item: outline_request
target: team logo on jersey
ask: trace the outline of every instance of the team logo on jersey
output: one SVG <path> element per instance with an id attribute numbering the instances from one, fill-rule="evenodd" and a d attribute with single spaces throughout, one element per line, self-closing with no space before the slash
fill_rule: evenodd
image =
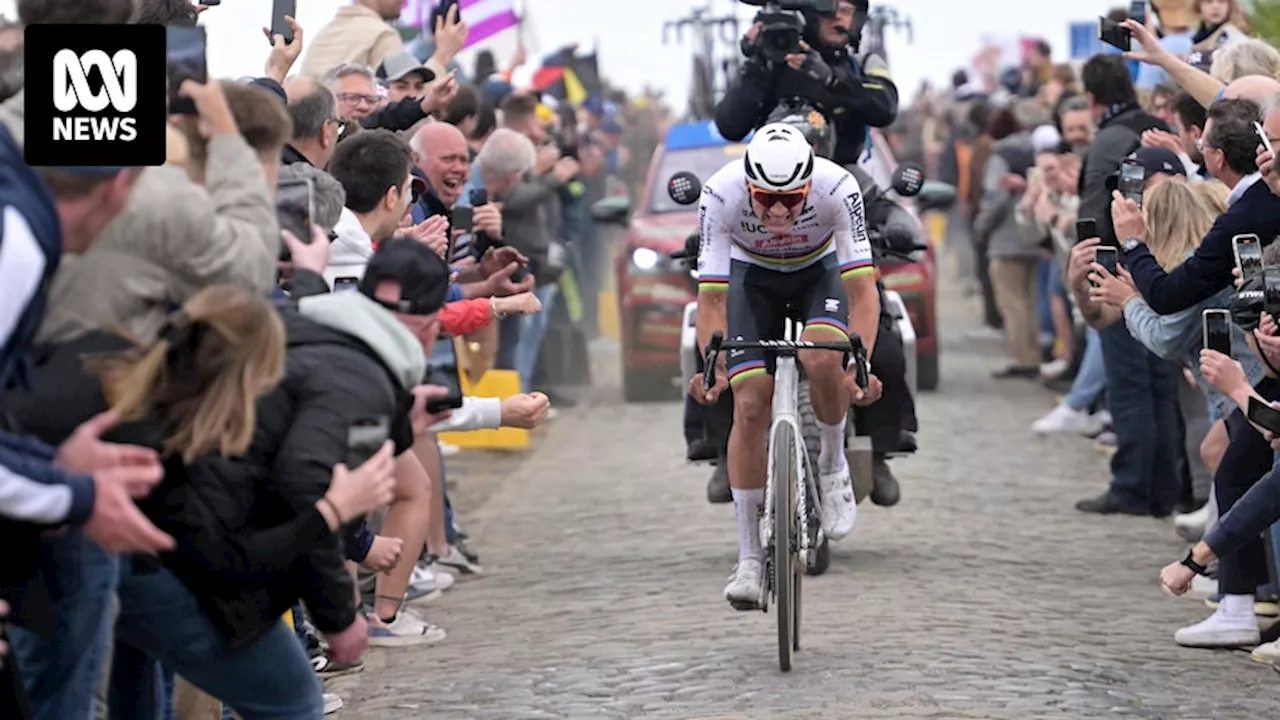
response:
<path id="1" fill-rule="evenodd" d="M 741 224 L 742 230 L 747 233 L 757 234 L 766 232 L 765 226 L 757 222 L 753 222 L 744 220 Z"/>
<path id="2" fill-rule="evenodd" d="M 841 303 L 837 298 L 826 298 L 824 302 L 824 311 L 829 314 L 834 314 L 839 312 Z"/>
<path id="3" fill-rule="evenodd" d="M 857 240 L 865 238 L 866 231 L 865 222 L 865 216 L 861 201 L 860 193 L 854 192 L 844 198 L 844 204 L 850 220 L 850 224 L 853 238 Z"/>

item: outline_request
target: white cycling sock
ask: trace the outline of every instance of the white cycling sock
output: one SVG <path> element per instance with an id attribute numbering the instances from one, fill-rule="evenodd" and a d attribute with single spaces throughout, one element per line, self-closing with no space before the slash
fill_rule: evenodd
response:
<path id="1" fill-rule="evenodd" d="M 831 472 L 841 470 L 847 463 L 844 451 L 845 417 L 837 425 L 829 425 L 820 421 L 815 421 L 819 431 L 820 441 L 819 466 L 821 471 Z"/>
<path id="2" fill-rule="evenodd" d="M 733 488 L 731 491 L 734 502 L 739 533 L 739 562 L 749 557 L 761 558 L 762 552 L 760 543 L 759 520 L 759 515 L 764 502 L 764 489 L 754 489 L 748 490 Z"/>
<path id="3" fill-rule="evenodd" d="M 1235 618 L 1253 618 L 1254 614 L 1255 595 L 1239 595 L 1229 594 L 1222 597 L 1220 603 L 1220 608 L 1224 616 Z"/>

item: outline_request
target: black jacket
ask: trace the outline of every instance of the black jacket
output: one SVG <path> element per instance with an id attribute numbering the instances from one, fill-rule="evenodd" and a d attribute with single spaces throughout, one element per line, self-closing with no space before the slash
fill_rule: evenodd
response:
<path id="1" fill-rule="evenodd" d="M 860 61 L 850 56 L 847 48 L 823 51 L 823 58 L 833 70 L 833 83 L 825 88 L 809 77 L 783 64 L 763 68 L 754 62 L 746 62 L 739 78 L 731 85 L 715 108 L 714 119 L 719 132 L 730 141 L 738 141 L 763 124 L 779 101 L 788 98 L 802 98 L 812 103 L 825 113 L 836 131 L 837 145 L 832 161 L 842 165 L 857 163 L 864 149 L 868 127 L 887 127 L 897 118 L 898 90 L 886 73 L 868 75 L 862 71 Z"/>
<path id="2" fill-rule="evenodd" d="M 390 103 L 380 109 L 374 111 L 360 120 L 361 126 L 367 129 L 381 128 L 397 132 L 406 131 L 428 116 L 421 108 L 421 100 L 417 98 L 407 97 L 398 102 Z"/>
<path id="3" fill-rule="evenodd" d="M 190 589 L 211 621 L 237 645 L 253 642 L 301 598 L 321 632 L 344 630 L 355 618 L 354 588 L 345 567 L 341 536 L 330 531 L 313 503 L 328 490 L 332 466 L 344 460 L 347 427 L 357 420 L 383 415 L 400 417 L 409 400 L 371 349 L 355 338 L 314 322 L 287 308 L 282 310 L 289 338 L 285 375 L 276 390 L 258 400 L 257 427 L 251 450 L 239 459 L 203 458 L 187 467 L 177 458 L 167 458 L 165 479 L 139 507 L 158 527 L 176 537 L 178 549 L 161 557 L 165 565 Z M 6 396 L 6 408 L 24 431 L 57 443 L 83 422 L 106 408 L 98 382 L 83 369 L 83 355 L 126 349 L 130 343 L 109 333 L 95 332 L 56 348 L 43 348 L 36 354 L 34 391 Z M 114 428 L 106 439 L 160 448 L 161 429 L 150 423 L 134 423 Z M 393 427 L 399 449 L 412 445 L 412 432 L 406 423 Z"/>
<path id="4" fill-rule="evenodd" d="M 1107 187 L 1107 178 L 1118 172 L 1125 158 L 1139 146 L 1142 133 L 1149 129 L 1170 130 L 1165 123 L 1149 113 L 1136 108 L 1118 114 L 1103 122 L 1089 147 L 1081 169 L 1079 185 L 1080 202 L 1077 217 L 1081 219 L 1095 219 L 1103 245 L 1118 246 L 1110 212 L 1111 192 Z"/>

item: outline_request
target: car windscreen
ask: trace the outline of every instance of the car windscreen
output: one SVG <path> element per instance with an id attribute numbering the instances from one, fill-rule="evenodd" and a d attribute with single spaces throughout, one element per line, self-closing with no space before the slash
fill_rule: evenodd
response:
<path id="1" fill-rule="evenodd" d="M 667 182 L 673 174 L 683 171 L 692 172 L 703 184 L 729 162 L 735 160 L 740 160 L 746 149 L 745 144 L 734 144 L 665 152 L 652 179 L 653 186 L 650 190 L 650 214 L 661 214 L 679 212 L 687 212 L 692 208 L 677 204 L 667 194 Z"/>

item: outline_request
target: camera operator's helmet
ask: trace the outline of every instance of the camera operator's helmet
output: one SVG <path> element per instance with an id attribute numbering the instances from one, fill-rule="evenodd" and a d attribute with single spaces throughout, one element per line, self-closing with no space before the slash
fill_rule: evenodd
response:
<path id="1" fill-rule="evenodd" d="M 777 106 L 767 118 L 766 124 L 780 123 L 792 126 L 803 134 L 818 157 L 833 159 L 837 142 L 835 130 L 821 111 L 807 103 L 783 102 Z"/>
<path id="2" fill-rule="evenodd" d="M 802 133 L 792 126 L 780 123 L 773 123 L 760 128 L 754 135 L 745 152 L 744 161 L 747 183 L 752 187 L 769 193 L 789 193 L 805 187 L 812 177 L 815 162 L 813 149 Z"/>

